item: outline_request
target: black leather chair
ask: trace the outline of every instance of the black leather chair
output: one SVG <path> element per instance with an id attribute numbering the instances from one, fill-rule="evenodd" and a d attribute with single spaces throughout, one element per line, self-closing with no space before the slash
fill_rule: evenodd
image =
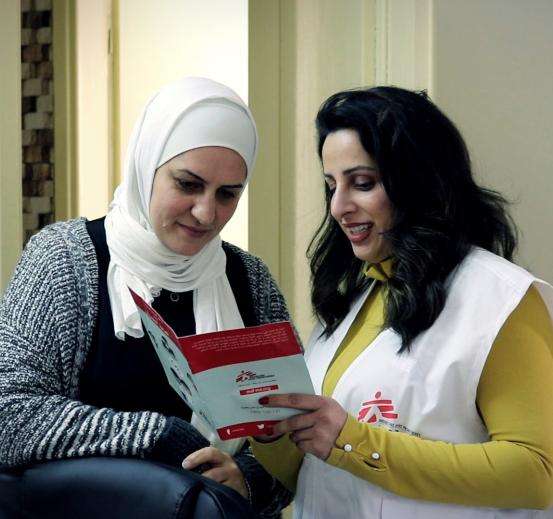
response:
<path id="1" fill-rule="evenodd" d="M 159 463 L 138 459 L 97 457 L 46 462 L 25 468 L 0 468 L 0 519 L 132 519 L 221 519 L 253 519 L 255 515 L 247 501 L 234 490 L 194 473 Z"/>

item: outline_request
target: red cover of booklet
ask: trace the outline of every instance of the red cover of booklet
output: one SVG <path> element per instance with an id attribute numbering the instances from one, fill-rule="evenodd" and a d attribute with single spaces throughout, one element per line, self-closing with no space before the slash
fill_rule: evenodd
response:
<path id="1" fill-rule="evenodd" d="M 149 335 L 170 384 L 196 414 L 200 416 L 224 440 L 262 434 L 265 428 L 300 412 L 292 409 L 262 407 L 258 402 L 260 397 L 273 393 L 314 393 L 313 388 L 300 346 L 290 322 L 282 322 L 182 337 L 177 337 L 174 331 L 152 307 L 131 290 L 132 296 L 139 309 L 145 330 Z"/>

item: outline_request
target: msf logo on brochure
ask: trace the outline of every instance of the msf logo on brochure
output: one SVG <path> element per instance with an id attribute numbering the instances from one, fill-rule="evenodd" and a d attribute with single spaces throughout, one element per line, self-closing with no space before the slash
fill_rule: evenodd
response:
<path id="1" fill-rule="evenodd" d="M 398 413 L 394 412 L 394 406 L 391 399 L 382 399 L 380 390 L 375 394 L 374 399 L 363 403 L 359 411 L 357 419 L 359 422 L 370 423 L 372 424 L 378 422 L 381 418 L 394 421 L 398 418 Z"/>
<path id="2" fill-rule="evenodd" d="M 276 375 L 273 373 L 262 373 L 260 374 L 252 371 L 246 370 L 242 370 L 237 376 L 235 380 L 236 384 L 240 384 L 252 381 L 256 381 L 268 379 L 273 379 Z"/>
<path id="3" fill-rule="evenodd" d="M 237 376 L 235 380 L 239 388 L 239 394 L 242 396 L 255 394 L 265 392 L 278 390 L 278 386 L 275 382 L 275 374 L 260 374 L 247 370 L 242 370 Z"/>
<path id="4" fill-rule="evenodd" d="M 247 381 L 256 378 L 256 374 L 255 372 L 242 370 L 238 375 L 236 378 L 236 382 L 238 383 Z"/>

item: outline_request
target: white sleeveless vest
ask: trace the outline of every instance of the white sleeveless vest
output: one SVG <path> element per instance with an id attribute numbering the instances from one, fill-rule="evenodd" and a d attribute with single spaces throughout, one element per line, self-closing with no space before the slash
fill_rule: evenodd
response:
<path id="1" fill-rule="evenodd" d="M 333 396 L 349 413 L 366 422 L 430 439 L 456 443 L 477 443 L 489 441 L 489 437 L 476 409 L 476 392 L 483 368 L 491 347 L 501 327 L 533 283 L 538 289 L 553 318 L 553 288 L 517 266 L 489 252 L 475 248 L 448 279 L 448 295 L 445 307 L 431 328 L 417 337 L 409 354 L 396 355 L 401 343 L 399 336 L 390 329 L 382 331 L 348 368 L 337 383 Z M 394 494 L 322 461 L 311 455 L 306 455 L 300 471 L 295 502 L 295 518 L 300 519 L 366 518 L 397 519 L 553 519 L 553 511 L 521 510 L 505 510 L 445 504 L 408 499 Z M 368 295 L 368 290 L 353 306 L 347 317 L 328 340 L 318 339 L 322 328 L 316 327 L 306 350 L 306 360 L 316 393 L 320 394 L 324 377 L 333 357 Z"/>

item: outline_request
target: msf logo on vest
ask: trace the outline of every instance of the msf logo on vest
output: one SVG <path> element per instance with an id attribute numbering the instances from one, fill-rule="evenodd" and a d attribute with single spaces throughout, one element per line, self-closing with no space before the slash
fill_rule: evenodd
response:
<path id="1" fill-rule="evenodd" d="M 375 424 L 376 423 L 380 423 L 384 421 L 395 421 L 398 417 L 398 413 L 394 412 L 394 406 L 391 399 L 382 399 L 381 391 L 377 391 L 374 397 L 374 399 L 363 403 L 359 411 L 357 419 L 360 422 Z"/>

